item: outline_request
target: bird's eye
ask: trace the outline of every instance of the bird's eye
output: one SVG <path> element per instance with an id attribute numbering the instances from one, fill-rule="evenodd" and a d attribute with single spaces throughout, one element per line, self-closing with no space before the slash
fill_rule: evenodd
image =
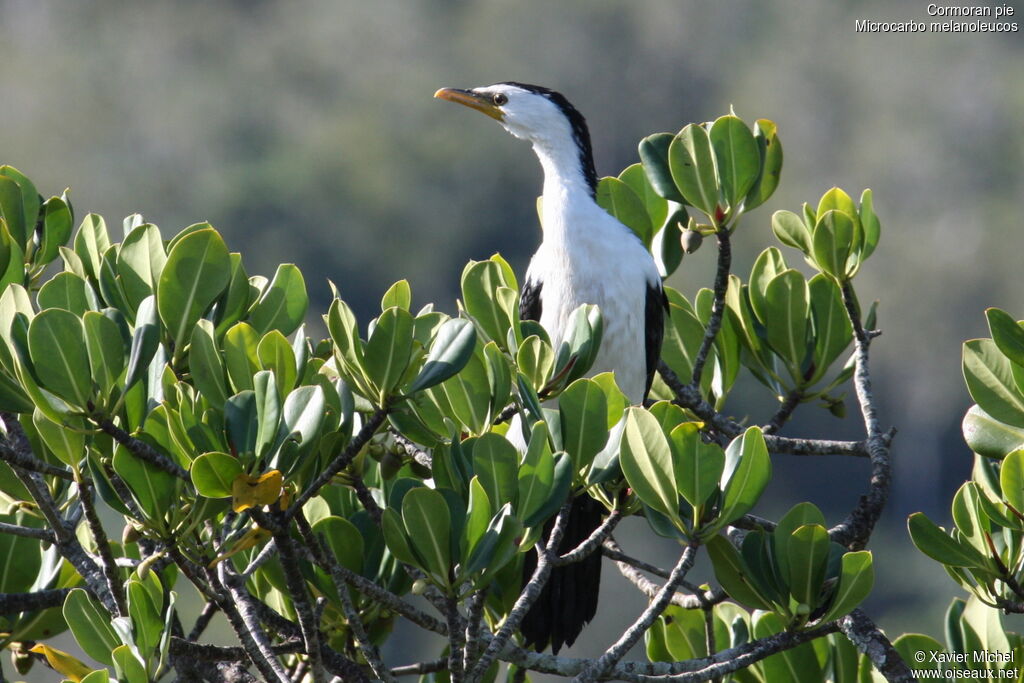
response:
<path id="1" fill-rule="evenodd" d="M 502 93 L 498 93 L 493 96 L 493 101 L 494 105 L 499 106 L 504 106 L 508 101 L 508 97 Z"/>

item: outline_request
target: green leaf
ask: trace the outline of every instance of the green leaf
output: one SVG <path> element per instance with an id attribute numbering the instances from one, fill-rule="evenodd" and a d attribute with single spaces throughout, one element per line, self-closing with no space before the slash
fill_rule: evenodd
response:
<path id="1" fill-rule="evenodd" d="M 214 408 L 221 410 L 227 398 L 226 377 L 220 351 L 217 347 L 213 323 L 208 320 L 200 320 L 193 329 L 189 347 L 189 366 L 195 386 Z"/>
<path id="2" fill-rule="evenodd" d="M 280 417 L 280 401 L 278 392 L 276 388 L 276 379 L 273 373 L 269 371 L 260 371 L 253 377 L 257 413 L 258 425 L 255 448 L 256 455 L 261 458 L 266 455 L 276 440 L 279 431 Z"/>
<path id="3" fill-rule="evenodd" d="M 382 312 L 392 307 L 397 307 L 410 312 L 412 302 L 411 289 L 409 282 L 404 279 L 396 282 L 386 291 L 381 300 L 381 310 Z"/>
<path id="4" fill-rule="evenodd" d="M 411 549 L 400 515 L 394 509 L 389 507 L 383 511 L 381 528 L 387 547 L 400 562 L 414 566 L 419 566 L 420 562 Z"/>
<path id="5" fill-rule="evenodd" d="M 241 319 L 248 309 L 250 301 L 250 285 L 248 276 L 242 263 L 240 253 L 229 253 L 230 265 L 229 284 L 216 304 L 216 312 L 215 321 L 218 338 L 232 325 Z"/>
<path id="6" fill-rule="evenodd" d="M 985 312 L 993 341 L 998 349 L 1010 360 L 1017 365 L 1024 367 L 1024 328 L 1007 313 L 997 308 L 988 308 Z"/>
<path id="7" fill-rule="evenodd" d="M 309 302 L 306 287 L 302 273 L 294 264 L 280 264 L 277 269 L 273 278 L 251 310 L 249 316 L 249 322 L 256 330 L 258 334 L 262 335 L 271 330 L 278 330 L 284 335 L 289 335 L 301 325 L 305 317 Z"/>
<path id="8" fill-rule="evenodd" d="M 758 320 L 767 325 L 770 318 L 767 299 L 767 288 L 771 281 L 787 270 L 787 265 L 781 252 L 776 247 L 771 247 L 761 252 L 751 270 L 749 285 L 749 293 L 751 308 Z"/>
<path id="9" fill-rule="evenodd" d="M 848 261 L 857 244 L 857 230 L 853 219 L 844 211 L 830 210 L 818 214 L 818 219 L 812 234 L 812 251 L 815 262 L 822 271 L 841 282 L 846 280 L 849 274 Z"/>
<path id="10" fill-rule="evenodd" d="M 747 125 L 736 116 L 728 115 L 717 119 L 711 127 L 709 136 L 714 152 L 723 195 L 730 208 L 735 210 L 746 196 L 757 179 L 761 169 L 761 155 L 754 137 Z"/>
<path id="11" fill-rule="evenodd" d="M 38 540 L 4 533 L 0 535 L 0 593 L 23 593 L 32 589 L 42 566 L 42 544 Z M 0 513 L 0 522 L 35 528 L 43 527 L 40 518 L 23 511 L 17 511 L 10 514 Z M 13 490 L 5 488 L 4 494 L 12 494 Z"/>
<path id="12" fill-rule="evenodd" d="M 230 328 L 225 335 L 223 342 L 223 356 L 231 386 L 235 392 L 253 388 L 253 375 L 260 370 L 258 355 L 258 349 L 259 337 L 256 332 L 248 323 L 240 322 Z"/>
<path id="13" fill-rule="evenodd" d="M 955 567 L 984 567 L 986 563 L 985 558 L 972 547 L 953 538 L 935 524 L 922 513 L 918 512 L 911 515 L 908 519 L 908 527 L 913 543 L 922 553 L 943 564 Z"/>
<path id="14" fill-rule="evenodd" d="M 124 681 L 127 683 L 148 683 L 149 677 L 143 664 L 132 651 L 132 648 L 126 645 L 121 645 L 113 650 L 112 654 L 115 668 L 119 681 Z M 107 670 L 103 669 L 102 673 L 107 674 Z"/>
<path id="15" fill-rule="evenodd" d="M 755 124 L 754 136 L 758 147 L 760 159 L 760 172 L 756 181 L 744 201 L 744 208 L 748 211 L 762 204 L 773 194 L 779 183 L 783 162 L 783 149 L 777 135 L 776 125 L 772 121 L 765 119 L 758 119 Z"/>
<path id="16" fill-rule="evenodd" d="M 227 249 L 220 235 L 211 228 L 204 228 L 191 233 L 178 241 L 171 249 L 156 288 L 157 308 L 161 319 L 175 345 L 175 357 L 180 356 L 190 335 L 192 327 L 217 299 L 228 284 L 231 272 L 231 264 Z"/>
<path id="17" fill-rule="evenodd" d="M 775 212 L 772 217 L 772 229 L 778 239 L 784 244 L 795 248 L 809 256 L 812 250 L 811 231 L 801 217 L 789 211 L 780 210 Z"/>
<path id="18" fill-rule="evenodd" d="M 814 373 L 808 383 L 813 384 L 822 378 L 833 363 L 852 341 L 852 326 L 842 301 L 839 286 L 832 280 L 820 274 L 813 277 L 808 284 L 814 343 Z"/>
<path id="19" fill-rule="evenodd" d="M 402 500 L 402 519 L 412 547 L 420 561 L 418 565 L 442 585 L 448 585 L 451 562 L 450 549 L 450 538 L 451 522 L 449 508 L 444 498 L 438 491 L 424 487 L 411 489 Z"/>
<path id="20" fill-rule="evenodd" d="M 580 470 L 590 465 L 596 455 L 604 448 L 608 438 L 608 425 L 607 421 L 608 409 L 605 393 L 600 386 L 591 379 L 581 378 L 572 383 L 560 396 L 558 407 L 564 450 L 571 456 L 575 469 Z"/>
<path id="21" fill-rule="evenodd" d="M 506 347 L 507 332 L 512 325 L 514 319 L 498 304 L 497 293 L 498 287 L 508 287 L 510 283 L 501 265 L 493 260 L 469 263 L 463 272 L 461 283 L 463 303 L 467 312 L 480 326 L 489 339 L 494 341 L 502 348 Z"/>
<path id="22" fill-rule="evenodd" d="M 749 572 L 739 553 L 726 538 L 716 535 L 708 540 L 707 545 L 708 553 L 711 560 L 716 578 L 723 588 L 733 599 L 750 608 L 768 610 L 773 609 L 771 602 L 760 594 L 748 578 Z"/>
<path id="23" fill-rule="evenodd" d="M 128 611 L 132 621 L 135 640 L 141 654 L 145 657 L 150 656 L 158 645 L 164 624 L 159 606 L 155 604 L 151 595 L 142 582 L 134 579 L 127 582 Z"/>
<path id="24" fill-rule="evenodd" d="M 279 439 L 284 439 L 296 443 L 292 457 L 298 458 L 306 453 L 314 444 L 325 416 L 325 398 L 321 385 L 303 386 L 292 391 L 284 401 Z M 271 462 L 287 473 L 294 462 L 281 462 L 277 458 Z"/>
<path id="25" fill-rule="evenodd" d="M 0 172 L 0 213 L 7 225 L 14 242 L 24 249 L 27 243 L 28 230 L 21 189 L 15 180 Z"/>
<path id="26" fill-rule="evenodd" d="M 275 376 L 279 395 L 282 398 L 295 387 L 297 380 L 297 369 L 295 356 L 292 347 L 280 331 L 273 329 L 264 335 L 257 347 L 257 356 L 262 368 L 273 372 Z"/>
<path id="27" fill-rule="evenodd" d="M 473 457 L 473 470 L 487 494 L 492 507 L 500 507 L 507 503 L 515 503 L 518 485 L 517 475 L 519 455 L 514 446 L 503 436 L 491 432 L 483 435 L 473 443 L 472 451 Z"/>
<path id="28" fill-rule="evenodd" d="M 236 478 L 243 473 L 243 468 L 238 459 L 226 453 L 212 452 L 200 455 L 192 461 L 190 468 L 191 481 L 199 494 L 208 498 L 227 498 L 232 496 L 232 485 Z"/>
<path id="29" fill-rule="evenodd" d="M 859 215 L 862 228 L 862 233 L 863 245 L 861 250 L 860 261 L 866 260 L 874 251 L 880 239 L 880 223 L 873 209 L 873 197 L 871 189 L 865 189 L 861 196 L 861 203 Z"/>
<path id="30" fill-rule="evenodd" d="M 813 504 L 809 502 L 802 502 L 792 507 L 779 521 L 774 532 L 774 559 L 779 568 L 780 575 L 788 581 L 791 574 L 789 545 L 792 534 L 800 527 L 806 525 L 814 525 L 825 526 L 825 518 L 819 509 Z"/>
<path id="31" fill-rule="evenodd" d="M 37 296 L 37 301 L 40 309 L 55 308 L 61 308 L 69 311 L 79 316 L 83 315 L 85 311 L 98 309 L 98 304 L 95 294 L 88 283 L 82 278 L 72 273 L 64 272 L 56 275 L 41 287 Z"/>
<path id="32" fill-rule="evenodd" d="M 125 382 L 125 391 L 131 388 L 146 372 L 160 345 L 160 328 L 156 310 L 155 297 L 148 297 L 140 305 L 136 315 L 136 326 L 133 334 Z"/>
<path id="33" fill-rule="evenodd" d="M 730 523 L 749 511 L 756 503 L 771 478 L 771 463 L 763 435 L 759 427 L 754 426 L 747 429 L 745 433 L 733 440 L 726 451 L 726 464 L 722 479 L 723 499 L 719 515 L 718 526 Z"/>
<path id="34" fill-rule="evenodd" d="M 788 363 L 796 380 L 802 379 L 801 369 L 807 350 L 807 338 L 808 288 L 802 274 L 795 270 L 790 269 L 773 278 L 766 289 L 766 323 L 768 344 Z"/>
<path id="35" fill-rule="evenodd" d="M 413 333 L 413 320 L 411 314 L 401 308 L 393 307 L 381 314 L 365 347 L 364 361 L 366 374 L 377 390 L 380 402 L 384 403 L 398 385 L 408 366 L 412 351 Z"/>
<path id="36" fill-rule="evenodd" d="M 177 480 L 173 475 L 137 457 L 119 445 L 113 455 L 113 468 L 129 487 L 137 502 L 149 521 L 162 519 L 170 510 L 172 505 L 177 499 Z"/>
<path id="37" fill-rule="evenodd" d="M 466 538 L 464 558 L 472 554 L 476 545 L 484 535 L 492 518 L 492 507 L 488 496 L 478 476 L 474 476 L 470 481 L 465 532 Z"/>
<path id="38" fill-rule="evenodd" d="M 976 405 L 970 408 L 963 419 L 962 426 L 963 435 L 968 446 L 977 454 L 989 458 L 1000 459 L 1009 453 L 1020 448 L 1024 447 L 1024 429 L 1008 425 L 993 418 Z"/>
<path id="39" fill-rule="evenodd" d="M 978 339 L 965 342 L 963 346 L 963 371 L 969 392 L 980 408 L 997 420 L 1015 427 L 1024 428 L 1024 397 L 1014 381 L 1010 361 L 998 349 L 995 343 L 989 339 Z"/>
<path id="40" fill-rule="evenodd" d="M 49 419 L 37 407 L 32 416 L 34 426 L 48 449 L 54 453 L 60 461 L 73 468 L 77 468 L 85 454 L 86 444 L 84 432 L 85 426 L 83 420 L 76 418 L 67 418 L 63 423 L 55 423 Z"/>
<path id="41" fill-rule="evenodd" d="M 107 665 L 113 665 L 112 650 L 121 645 L 121 641 L 110 625 L 110 615 L 91 598 L 85 590 L 76 588 L 69 593 L 64 603 L 63 614 L 78 644 L 87 655 L 97 661 Z"/>
<path id="42" fill-rule="evenodd" d="M 595 201 L 600 206 L 635 233 L 648 248 L 654 232 L 650 219 L 643 201 L 630 186 L 617 178 L 611 177 L 605 177 L 599 181 L 596 192 Z"/>
<path id="43" fill-rule="evenodd" d="M 109 393 L 125 367 L 126 356 L 124 338 L 117 322 L 103 313 L 88 310 L 84 315 L 83 320 L 87 351 L 92 372 L 92 378 L 103 394 Z"/>
<path id="44" fill-rule="evenodd" d="M 677 526 L 681 525 L 678 496 L 676 485 L 677 480 L 670 445 L 656 418 L 641 408 L 632 407 L 626 410 L 626 420 L 621 443 L 620 464 L 627 481 L 640 500 L 653 509 L 669 517 Z"/>
<path id="45" fill-rule="evenodd" d="M 57 258 L 59 254 L 59 248 L 67 243 L 72 233 L 73 216 L 65 196 L 59 197 L 52 197 L 45 202 L 43 206 L 44 219 L 42 245 L 40 251 L 35 259 L 37 264 L 48 264 Z M 1 272 L 6 268 L 0 268 Z"/>
<path id="46" fill-rule="evenodd" d="M 126 236 L 117 255 L 116 266 L 127 301 L 133 310 L 137 309 L 142 300 L 154 293 L 167 259 L 159 229 L 153 224 L 144 224 L 135 228 Z"/>
<path id="47" fill-rule="evenodd" d="M 47 309 L 35 317 L 29 325 L 28 334 L 29 350 L 36 373 L 44 388 L 82 409 L 87 409 L 92 393 L 92 379 L 89 373 L 89 362 L 82 320 L 72 313 L 62 309 Z"/>
<path id="48" fill-rule="evenodd" d="M 716 445 L 703 443 L 698 423 L 686 422 L 675 427 L 670 434 L 675 459 L 678 490 L 691 506 L 698 507 L 703 505 L 717 488 L 725 465 L 724 451 Z"/>
<path id="49" fill-rule="evenodd" d="M 74 251 L 79 257 L 88 276 L 95 281 L 99 279 L 104 254 L 111 246 L 105 222 L 101 216 L 94 214 L 89 214 L 83 220 L 74 241 Z"/>
<path id="50" fill-rule="evenodd" d="M 516 363 L 521 373 L 527 377 L 535 391 L 539 392 L 545 386 L 554 366 L 555 356 L 550 346 L 536 335 L 530 335 L 520 345 L 516 355 Z"/>
<path id="51" fill-rule="evenodd" d="M 689 124 L 680 131 L 671 142 L 669 149 L 669 165 L 674 182 L 687 202 L 705 213 L 717 224 L 716 211 L 718 203 L 717 170 L 709 136 L 704 127 L 696 124 Z"/>
<path id="52" fill-rule="evenodd" d="M 827 569 L 830 547 L 828 532 L 822 525 L 809 524 L 798 527 L 791 535 L 788 544 L 789 585 L 792 596 L 799 603 L 806 605 L 811 609 L 817 606 Z"/>
<path id="53" fill-rule="evenodd" d="M 820 681 L 825 680 L 822 668 L 815 651 L 813 643 L 808 642 L 789 650 L 785 650 L 761 661 L 761 670 L 766 681 Z M 783 631 L 785 626 L 781 617 L 776 613 L 767 612 L 754 615 L 753 634 L 754 638 L 764 638 Z"/>
<path id="54" fill-rule="evenodd" d="M 5 165 L 0 167 L 0 176 L 13 180 L 18 186 L 21 196 L 21 204 L 24 211 L 26 243 L 31 236 L 36 224 L 40 208 L 40 196 L 35 186 L 29 178 L 12 166 Z"/>
<path id="55" fill-rule="evenodd" d="M 634 163 L 622 171 L 617 177 L 632 189 L 641 200 L 645 207 L 653 232 L 657 232 L 664 224 L 668 215 L 668 202 L 656 192 L 650 182 L 642 164 Z"/>
<path id="56" fill-rule="evenodd" d="M 639 144 L 639 155 L 642 162 L 644 171 L 653 189 L 662 197 L 668 200 L 680 203 L 685 201 L 673 179 L 669 162 L 669 152 L 670 146 L 675 136 L 670 133 L 658 133 L 645 137 Z"/>
<path id="57" fill-rule="evenodd" d="M 838 585 L 836 589 L 831 606 L 822 619 L 823 623 L 845 616 L 866 599 L 872 590 L 874 581 L 873 560 L 872 553 L 868 551 L 846 552 L 842 557 L 842 567 Z"/>
<path id="58" fill-rule="evenodd" d="M 1015 450 L 1004 458 L 999 471 L 1000 485 L 1003 497 L 1006 503 L 1019 512 L 1024 512 L 1024 450 Z"/>
<path id="59" fill-rule="evenodd" d="M 354 524 L 347 519 L 332 515 L 319 520 L 312 525 L 314 535 L 325 540 L 331 553 L 340 565 L 356 573 L 362 573 L 364 561 L 364 547 L 365 543 L 362 535 Z M 340 591 L 344 586 L 337 586 Z"/>

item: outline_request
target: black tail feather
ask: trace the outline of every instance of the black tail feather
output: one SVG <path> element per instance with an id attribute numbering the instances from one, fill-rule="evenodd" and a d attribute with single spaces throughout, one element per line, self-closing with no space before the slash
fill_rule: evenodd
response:
<path id="1" fill-rule="evenodd" d="M 595 552 L 579 562 L 553 569 L 547 584 L 521 623 L 520 629 L 526 640 L 526 644 L 542 652 L 548 645 L 556 655 L 563 645 L 572 646 L 584 627 L 596 614 L 599 590 L 601 566 L 601 553 Z M 585 540 L 599 526 L 606 511 L 603 505 L 586 495 L 582 495 L 573 500 L 566 530 L 559 548 L 560 553 L 568 552 Z M 524 563 L 524 583 L 529 580 L 536 566 L 535 553 L 528 553 Z M 544 527 L 544 537 L 551 533 L 553 519 Z"/>

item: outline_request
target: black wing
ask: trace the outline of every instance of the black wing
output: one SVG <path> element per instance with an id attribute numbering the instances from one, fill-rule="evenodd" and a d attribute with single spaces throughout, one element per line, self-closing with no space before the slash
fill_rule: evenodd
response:
<path id="1" fill-rule="evenodd" d="M 541 293 L 542 283 L 531 279 L 527 279 L 521 290 L 519 312 L 521 320 L 540 321 L 542 309 L 541 300 Z"/>
<path id="2" fill-rule="evenodd" d="M 654 284 L 648 283 L 645 306 L 645 338 L 646 368 L 647 372 L 644 397 L 649 393 L 660 356 L 664 333 L 665 317 L 669 312 L 668 301 L 661 283 L 658 282 Z"/>

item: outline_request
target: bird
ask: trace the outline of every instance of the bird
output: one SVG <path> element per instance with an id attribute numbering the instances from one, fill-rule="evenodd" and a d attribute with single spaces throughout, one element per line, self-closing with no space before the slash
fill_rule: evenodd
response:
<path id="1" fill-rule="evenodd" d="M 604 325 L 600 349 L 588 373 L 614 372 L 617 384 L 632 405 L 641 405 L 649 392 L 660 353 L 668 304 L 655 260 L 637 235 L 595 202 L 598 184 L 588 126 L 582 114 L 561 93 L 541 86 L 509 81 L 471 89 L 441 88 L 434 97 L 472 108 L 498 121 L 514 137 L 531 142 L 544 174 L 541 208 L 542 240 L 530 261 L 520 295 L 520 318 L 539 322 L 547 330 L 556 349 L 565 334 L 571 313 L 582 304 L 598 305 Z M 549 646 L 556 655 L 563 645 L 571 646 L 596 613 L 601 564 L 601 553 L 592 553 L 583 561 L 554 569 L 545 587 L 519 626 L 527 645 L 541 651 Z M 573 499 L 567 526 L 559 550 L 562 554 L 584 541 L 601 523 L 606 508 L 583 492 Z M 531 577 L 536 560 L 528 553 L 524 569 L 524 581 Z"/>

